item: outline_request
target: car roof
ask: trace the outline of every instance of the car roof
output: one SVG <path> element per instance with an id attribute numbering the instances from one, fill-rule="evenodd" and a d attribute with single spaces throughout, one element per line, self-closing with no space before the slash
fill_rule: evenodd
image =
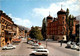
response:
<path id="1" fill-rule="evenodd" d="M 47 52 L 47 49 L 35 49 L 38 50 L 46 50 Z"/>

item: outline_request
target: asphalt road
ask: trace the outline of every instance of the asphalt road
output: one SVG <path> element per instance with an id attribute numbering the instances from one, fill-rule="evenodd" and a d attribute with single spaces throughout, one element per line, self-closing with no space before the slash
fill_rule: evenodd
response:
<path id="1" fill-rule="evenodd" d="M 56 42 L 47 42 L 47 49 L 50 51 L 49 56 L 80 56 L 80 52 L 75 50 L 69 49 L 67 49 L 65 48 L 66 44 L 62 44 L 64 45 L 61 47 L 60 48 L 60 43 Z M 42 46 L 43 44 L 46 48 L 46 42 L 42 41 Z"/>
<path id="2" fill-rule="evenodd" d="M 16 44 L 16 49 L 8 50 L 1 50 L 0 55 L 1 56 L 29 56 L 30 52 L 31 54 L 32 49 L 28 48 L 30 47 L 29 43 L 28 45 L 25 40 L 21 40 L 23 41 L 17 45 Z"/>
<path id="3" fill-rule="evenodd" d="M 62 47 L 60 47 L 60 43 L 52 42 L 47 42 L 47 48 L 49 51 L 49 56 L 79 56 L 79 51 L 69 49 L 63 48 L 67 45 L 65 44 L 64 43 Z M 17 46 L 16 44 L 16 49 L 10 50 L 1 50 L 0 52 L 0 56 L 29 56 L 30 52 L 31 54 L 32 49 L 30 47 L 32 46 L 28 44 L 26 44 L 26 40 L 24 39 L 22 39 L 21 44 L 20 42 Z M 46 42 L 45 41 L 41 41 L 42 44 L 45 48 L 46 46 Z"/>

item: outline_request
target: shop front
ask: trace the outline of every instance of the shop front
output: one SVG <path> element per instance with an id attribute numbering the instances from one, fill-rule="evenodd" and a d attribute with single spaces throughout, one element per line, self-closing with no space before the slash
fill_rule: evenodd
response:
<path id="1" fill-rule="evenodd" d="M 5 42 L 6 44 L 10 44 L 13 36 L 14 32 L 5 30 Z"/>

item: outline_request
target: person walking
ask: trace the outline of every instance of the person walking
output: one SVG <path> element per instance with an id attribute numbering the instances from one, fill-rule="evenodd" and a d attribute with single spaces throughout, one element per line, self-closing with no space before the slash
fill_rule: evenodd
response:
<path id="1" fill-rule="evenodd" d="M 62 38 L 60 45 L 61 47 L 64 39 L 65 38 Z"/>

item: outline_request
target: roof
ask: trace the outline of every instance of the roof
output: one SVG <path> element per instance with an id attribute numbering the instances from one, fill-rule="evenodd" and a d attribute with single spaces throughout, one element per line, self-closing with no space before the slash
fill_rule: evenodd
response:
<path id="1" fill-rule="evenodd" d="M 61 7 L 61 10 L 57 12 L 58 16 L 60 14 L 66 14 L 66 13 Z"/>
<path id="2" fill-rule="evenodd" d="M 14 23 L 12 20 L 12 18 L 11 18 L 5 13 L 1 10 L 0 11 L 0 16 L 3 15 L 7 18 L 5 19 L 7 19 Z"/>
<path id="3" fill-rule="evenodd" d="M 53 17 L 49 15 L 47 18 L 48 19 L 53 19 Z"/>

